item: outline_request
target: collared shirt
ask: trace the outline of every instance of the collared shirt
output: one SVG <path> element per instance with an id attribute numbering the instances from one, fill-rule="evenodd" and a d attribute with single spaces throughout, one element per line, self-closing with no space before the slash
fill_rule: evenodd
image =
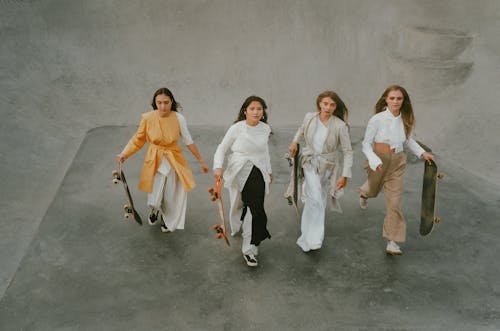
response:
<path id="1" fill-rule="evenodd" d="M 385 111 L 378 113 L 371 117 L 367 125 L 363 142 L 363 152 L 367 158 L 371 169 L 374 170 L 382 163 L 381 159 L 373 152 L 373 143 L 384 143 L 390 145 L 391 149 L 394 149 L 396 153 L 403 151 L 404 144 L 408 147 L 413 154 L 420 158 L 425 151 L 414 139 L 412 135 L 407 139 L 405 134 L 404 127 L 401 115 L 394 116 L 387 107 Z"/>

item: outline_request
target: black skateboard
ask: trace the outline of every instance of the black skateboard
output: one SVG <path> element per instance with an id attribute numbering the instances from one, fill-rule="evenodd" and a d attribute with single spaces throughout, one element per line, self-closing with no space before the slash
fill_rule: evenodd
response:
<path id="1" fill-rule="evenodd" d="M 420 234 L 423 236 L 428 235 L 432 230 L 435 224 L 440 223 L 440 218 L 436 216 L 437 196 L 437 185 L 438 179 L 443 179 L 444 174 L 437 172 L 437 166 L 435 162 L 431 161 L 425 161 L 425 166 L 423 180 L 421 211 Z"/>
<path id="2" fill-rule="evenodd" d="M 297 149 L 293 157 L 293 158 L 289 156 L 287 157 L 290 167 L 292 167 L 292 185 L 293 191 L 291 196 L 287 198 L 289 205 L 293 205 L 297 214 L 299 218 L 301 217 L 298 205 L 298 189 L 299 181 L 300 159 L 299 161 L 300 153 L 300 146 L 301 145 L 297 144 Z"/>
<path id="3" fill-rule="evenodd" d="M 124 205 L 125 214 L 124 215 L 125 218 L 128 219 L 132 216 L 136 222 L 141 225 L 144 223 L 134 207 L 133 200 L 129 190 L 128 185 L 120 163 L 119 170 L 113 170 L 112 174 L 113 178 L 113 183 L 116 184 L 122 182 L 124 190 L 128 200 L 128 203 Z"/>

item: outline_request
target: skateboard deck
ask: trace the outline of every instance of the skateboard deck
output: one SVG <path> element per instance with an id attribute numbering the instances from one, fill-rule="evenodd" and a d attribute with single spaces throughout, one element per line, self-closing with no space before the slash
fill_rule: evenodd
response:
<path id="1" fill-rule="evenodd" d="M 215 188 L 209 188 L 208 192 L 210 193 L 212 201 L 217 201 L 218 208 L 220 220 L 220 223 L 214 224 L 213 229 L 216 233 L 216 238 L 221 239 L 223 238 L 226 244 L 229 246 L 231 246 L 227 237 L 226 227 L 226 223 L 224 214 L 224 210 L 222 201 L 221 184 L 221 180 L 216 180 L 215 184 Z"/>
<path id="2" fill-rule="evenodd" d="M 432 161 L 430 163 L 426 161 L 424 170 L 422 194 L 421 211 L 420 234 L 424 236 L 428 235 L 433 230 L 434 224 L 440 223 L 440 218 L 436 216 L 437 196 L 437 184 L 438 180 L 443 178 L 444 174 L 438 172 L 436 163 Z"/>
<path id="3" fill-rule="evenodd" d="M 113 170 L 112 174 L 113 178 L 113 184 L 117 184 L 122 181 L 123 186 L 128 202 L 123 207 L 125 211 L 124 217 L 128 220 L 132 216 L 136 222 L 142 226 L 143 222 L 140 216 L 134 207 L 133 201 L 123 170 L 120 164 L 119 170 Z"/>
<path id="4" fill-rule="evenodd" d="M 297 144 L 297 149 L 292 159 L 288 154 L 287 160 L 288 159 L 290 167 L 292 167 L 292 187 L 293 191 L 291 196 L 287 198 L 289 205 L 293 205 L 297 214 L 300 220 L 301 216 L 298 205 L 298 199 L 299 177 L 300 163 L 299 159 L 300 151 L 300 146 L 301 145 Z"/>

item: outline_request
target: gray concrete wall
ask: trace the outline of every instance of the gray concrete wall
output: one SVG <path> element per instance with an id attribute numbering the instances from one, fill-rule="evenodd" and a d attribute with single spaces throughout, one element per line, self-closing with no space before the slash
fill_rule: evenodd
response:
<path id="1" fill-rule="evenodd" d="M 269 102 L 271 124 L 275 126 L 297 125 L 305 112 L 313 109 L 314 98 L 323 89 L 332 88 L 339 92 L 351 110 L 350 124 L 361 126 L 366 124 L 374 103 L 386 86 L 395 82 L 406 86 L 412 96 L 417 118 L 417 137 L 435 150 L 440 156 L 478 179 L 478 183 L 488 180 L 493 185 L 500 185 L 500 147 L 495 133 L 500 125 L 496 95 L 500 89 L 500 2 L 496 0 L 467 1 L 463 0 L 421 1 L 400 0 L 358 1 L 345 0 L 285 1 L 184 1 L 66 1 L 60 0 L 30 1 L 0 0 L 0 167 L 2 182 L 0 207 L 4 216 L 0 224 L 2 240 L 0 246 L 0 289 L 7 287 L 17 265 L 87 131 L 101 125 L 131 125 L 137 123 L 141 112 L 148 110 L 152 91 L 163 85 L 170 87 L 182 104 L 189 123 L 195 126 L 227 126 L 232 122 L 243 99 L 250 94 L 258 94 Z"/>

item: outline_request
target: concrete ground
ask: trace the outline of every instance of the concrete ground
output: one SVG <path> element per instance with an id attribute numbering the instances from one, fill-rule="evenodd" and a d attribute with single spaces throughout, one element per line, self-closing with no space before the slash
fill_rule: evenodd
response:
<path id="1" fill-rule="evenodd" d="M 299 233 L 299 225 L 294 211 L 282 197 L 288 177 L 288 163 L 282 158 L 293 129 L 275 129 L 270 141 L 274 179 L 266 204 L 272 239 L 262 243 L 257 268 L 247 268 L 240 253 L 241 237 L 230 238 L 231 248 L 215 239 L 211 227 L 218 219 L 215 205 L 210 201 L 207 189 L 212 183 L 212 176 L 202 174 L 192 156 L 188 155 L 198 186 L 188 195 L 188 210 L 185 230 L 167 234 L 161 233 L 158 226 L 140 225 L 123 219 L 122 205 L 125 199 L 121 187 L 111 184 L 111 171 L 115 166 L 113 156 L 131 136 L 136 128 L 107 126 L 89 130 L 0 303 L 0 330 L 343 330 L 495 330 L 500 328 L 500 266 L 495 263 L 500 245 L 497 239 L 500 234 L 499 205 L 487 203 L 467 189 L 468 178 L 460 177 L 439 158 L 441 169 L 447 176 L 440 182 L 438 213 L 443 220 L 428 237 L 421 237 L 418 232 L 421 186 L 423 166 L 419 160 L 410 162 L 407 170 L 403 205 L 408 224 L 408 237 L 402 256 L 386 256 L 381 232 L 385 206 L 383 195 L 370 201 L 366 212 L 358 208 L 355 188 L 364 181 L 360 144 L 363 129 L 354 127 L 351 132 L 355 154 L 353 178 L 342 201 L 344 214 L 327 213 L 325 245 L 319 251 L 303 253 L 295 243 Z M 143 151 L 127 161 L 125 170 L 140 214 L 146 219 L 145 195 L 136 189 Z M 212 155 L 224 132 L 222 128 L 192 128 L 193 136 L 204 156 Z"/>
<path id="2" fill-rule="evenodd" d="M 500 2 L 496 0 L 373 0 L 210 0 L 121 0 L 0 0 L 0 283 L 0 330 L 166 329 L 468 329 L 484 330 L 499 329 L 497 265 L 498 209 L 500 202 L 500 145 L 496 136 L 500 122 L 495 91 L 500 90 Z M 209 157 L 246 96 L 256 94 L 267 100 L 270 122 L 276 128 L 273 139 L 275 182 L 267 202 L 273 239 L 262 244 L 261 267 L 248 271 L 239 253 L 239 237 L 229 249 L 214 239 L 210 227 L 218 217 L 205 192 L 212 178 L 200 174 L 194 163 L 198 186 L 189 196 L 187 230 L 164 236 L 157 229 L 121 221 L 123 197 L 119 189 L 110 185 L 110 172 L 114 167 L 113 158 L 134 130 L 141 113 L 149 110 L 150 97 L 161 85 L 170 87 L 180 102 L 189 125 L 205 157 Z M 433 148 L 446 177 L 441 186 L 440 213 L 443 221 L 428 239 L 417 236 L 422 164 L 409 165 L 404 205 L 410 231 L 402 258 L 385 257 L 380 232 L 384 212 L 383 197 L 370 202 L 370 210 L 361 213 L 356 204 L 355 188 L 363 181 L 362 158 L 357 143 L 354 176 L 343 202 L 345 214 L 328 214 L 326 243 L 322 251 L 304 255 L 294 243 L 300 231 L 293 211 L 281 199 L 288 171 L 286 161 L 280 160 L 292 133 L 307 111 L 313 111 L 315 95 L 326 89 L 335 89 L 348 106 L 353 140 L 359 142 L 375 102 L 387 85 L 397 83 L 405 86 L 411 95 L 417 121 L 415 137 Z M 125 168 L 135 190 L 142 156 L 138 154 Z M 145 194 L 134 192 L 144 218 Z"/>

